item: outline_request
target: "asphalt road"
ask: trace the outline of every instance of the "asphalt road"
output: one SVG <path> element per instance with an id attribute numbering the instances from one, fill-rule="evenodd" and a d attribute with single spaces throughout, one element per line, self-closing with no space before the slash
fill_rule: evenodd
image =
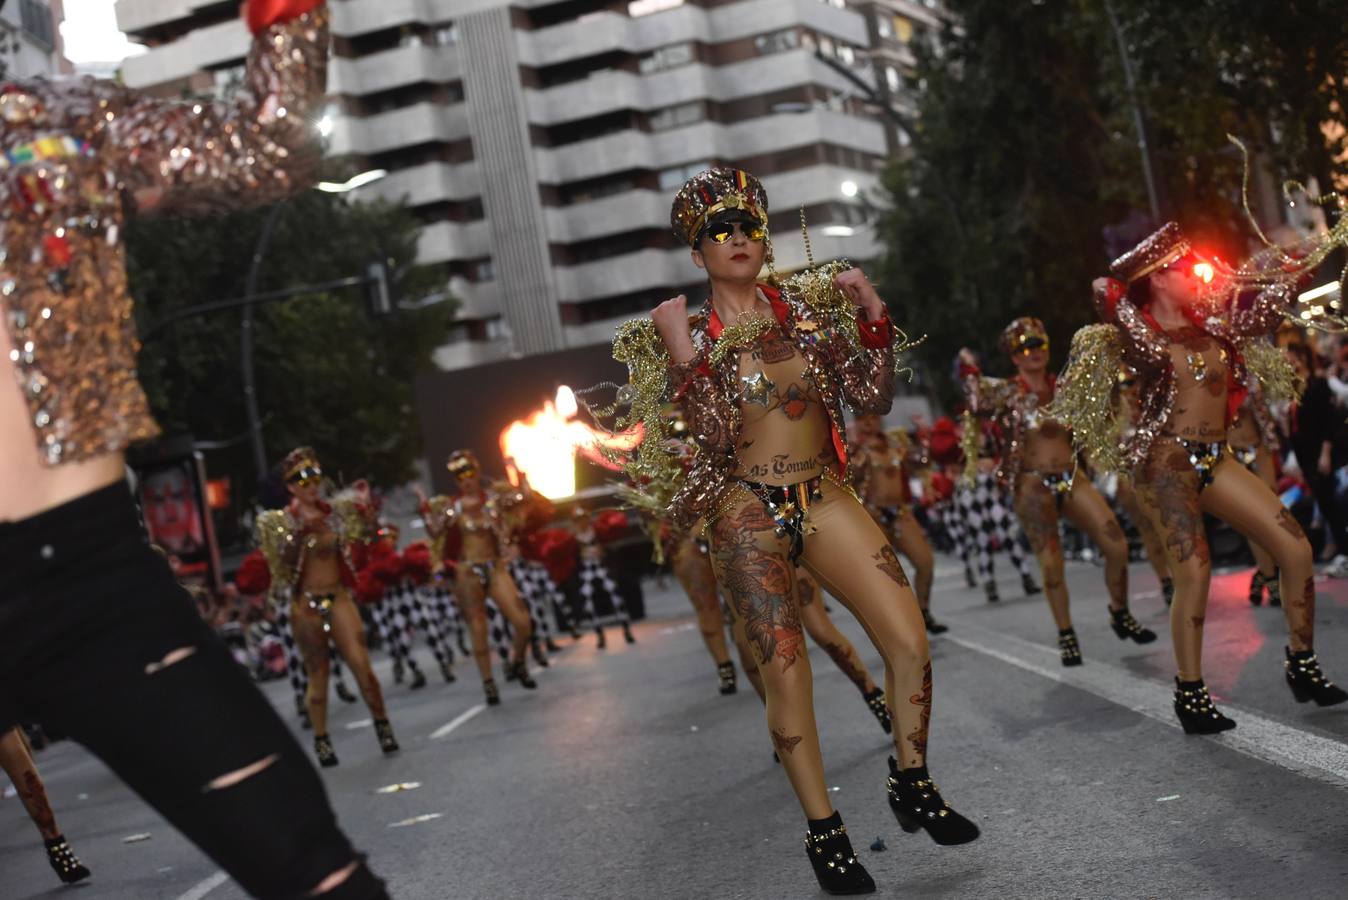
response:
<path id="1" fill-rule="evenodd" d="M 1077 626 L 1087 663 L 1077 670 L 1060 668 L 1050 616 L 1042 597 L 1021 598 L 1003 564 L 1002 603 L 990 606 L 945 558 L 938 569 L 935 608 L 952 630 L 933 642 L 935 689 L 930 766 L 948 800 L 983 827 L 982 840 L 946 849 L 898 829 L 884 801 L 887 743 L 857 693 L 822 653 L 813 653 L 818 715 L 832 795 L 882 896 L 976 898 L 1345 897 L 1348 888 L 1348 705 L 1327 710 L 1294 704 L 1280 674 L 1284 627 L 1280 612 L 1245 601 L 1248 570 L 1217 576 L 1207 623 L 1206 674 L 1215 697 L 1241 726 L 1213 739 L 1184 736 L 1170 710 L 1171 653 L 1164 608 L 1146 566 L 1133 566 L 1134 612 L 1162 638 L 1148 647 L 1120 643 L 1108 629 L 1100 570 L 1085 564 L 1068 565 Z M 403 749 L 395 759 L 381 758 L 363 706 L 334 703 L 333 735 L 343 764 L 323 775 L 345 827 L 400 898 L 780 898 L 820 896 L 802 849 L 803 817 L 771 752 L 758 701 L 742 679 L 739 695 L 722 698 L 685 601 L 674 588 L 651 585 L 638 643 L 597 651 L 590 636 L 565 646 L 532 694 L 504 684 L 504 705 L 487 711 L 471 678 L 414 692 L 388 684 L 388 660 L 378 661 Z M 61 888 L 47 865 L 38 836 L 15 799 L 0 800 L 0 898 L 230 900 L 245 895 L 83 750 L 63 742 L 38 757 L 59 821 L 95 877 L 78 889 Z M 1348 683 L 1348 581 L 1320 581 L 1317 650 L 1330 676 Z M 878 674 L 878 658 L 844 610 L 834 615 Z M 271 682 L 265 693 L 291 715 L 288 686 Z M 380 786 L 416 782 L 415 789 L 379 794 Z M 887 850 L 866 849 L 879 836 Z"/>

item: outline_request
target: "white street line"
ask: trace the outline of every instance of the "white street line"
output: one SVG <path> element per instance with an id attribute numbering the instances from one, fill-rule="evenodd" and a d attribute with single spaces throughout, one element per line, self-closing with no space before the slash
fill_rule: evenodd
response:
<path id="1" fill-rule="evenodd" d="M 996 645 L 948 633 L 942 636 L 945 640 L 1057 682 L 1081 689 L 1176 729 L 1181 728 L 1174 714 L 1172 692 L 1165 686 L 1130 674 L 1111 665 L 1090 661 L 1069 671 L 1040 661 L 1047 657 L 1057 666 L 1058 651 L 1008 635 L 999 634 L 961 623 L 961 634 L 977 631 L 995 640 Z M 1338 787 L 1348 787 L 1348 745 L 1264 717 L 1250 710 L 1223 701 L 1222 705 L 1239 723 L 1238 728 L 1210 737 L 1215 741 L 1250 757 Z"/>
<path id="2" fill-rule="evenodd" d="M 219 871 L 198 884 L 176 899 L 179 900 L 200 900 L 213 890 L 229 880 L 227 873 L 223 871 Z"/>
<path id="3" fill-rule="evenodd" d="M 430 735 L 430 739 L 438 739 L 447 735 L 486 709 L 486 704 L 477 704 L 458 716 L 450 722 L 439 728 Z"/>

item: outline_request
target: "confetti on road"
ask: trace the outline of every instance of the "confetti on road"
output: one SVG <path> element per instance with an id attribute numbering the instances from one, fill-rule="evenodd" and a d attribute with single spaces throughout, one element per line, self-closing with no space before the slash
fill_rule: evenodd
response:
<path id="1" fill-rule="evenodd" d="M 424 823 L 442 817 L 443 813 L 430 813 L 416 816 L 389 824 L 389 828 L 405 827 Z"/>
<path id="2" fill-rule="evenodd" d="M 1156 802 L 1166 802 L 1175 800 L 1179 799 L 1181 795 L 1176 794 L 1174 795 L 1170 795 L 1164 796 L 1157 798 Z"/>
<path id="3" fill-rule="evenodd" d="M 347 723 L 345 726 L 346 730 L 355 730 L 372 727 L 373 723 L 373 719 L 363 719 Z"/>
<path id="4" fill-rule="evenodd" d="M 420 782 L 404 782 L 387 785 L 376 789 L 375 794 L 390 794 L 394 793 L 414 790 L 422 786 Z"/>
<path id="5" fill-rule="evenodd" d="M 150 840 L 152 836 L 150 833 L 136 833 L 125 837 L 121 840 L 124 844 L 128 844 L 146 841 Z"/>

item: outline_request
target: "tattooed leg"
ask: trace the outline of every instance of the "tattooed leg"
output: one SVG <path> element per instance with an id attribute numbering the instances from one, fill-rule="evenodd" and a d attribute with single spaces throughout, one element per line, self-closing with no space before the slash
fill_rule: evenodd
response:
<path id="1" fill-rule="evenodd" d="M 1065 581 L 1064 564 L 1059 529 L 1059 514 L 1054 496 L 1034 473 L 1022 473 L 1018 479 L 1014 499 L 1014 508 L 1021 527 L 1039 564 L 1044 592 L 1057 628 L 1061 631 L 1071 628 L 1070 599 Z"/>
<path id="2" fill-rule="evenodd" d="M 1203 509 L 1221 518 L 1249 539 L 1259 544 L 1272 553 L 1280 572 L 1280 584 L 1291 649 L 1297 651 L 1313 649 L 1315 607 L 1312 548 L 1294 518 L 1262 480 L 1235 461 L 1228 459 L 1218 465 L 1212 485 L 1203 494 Z"/>
<path id="3" fill-rule="evenodd" d="M 818 587 L 811 578 L 798 570 L 797 576 L 800 587 L 801 620 L 805 630 L 812 640 L 826 652 L 838 667 L 864 695 L 876 689 L 875 684 L 851 641 L 836 626 L 824 608 Z"/>
<path id="4" fill-rule="evenodd" d="M 1128 518 L 1136 528 L 1143 544 L 1148 560 L 1159 581 L 1164 582 L 1170 578 L 1166 555 L 1163 544 L 1149 517 L 1143 514 L 1138 504 L 1136 493 L 1131 477 L 1121 474 L 1118 480 L 1117 499 Z"/>
<path id="5" fill-rule="evenodd" d="M 1064 506 L 1064 512 L 1068 518 L 1085 532 L 1101 551 L 1104 559 L 1104 577 L 1109 599 L 1109 608 L 1116 611 L 1128 609 L 1128 550 L 1127 541 L 1122 529 L 1105 499 L 1091 482 L 1083 476 L 1079 476 Z"/>
<path id="6" fill-rule="evenodd" d="M 15 727 L 0 737 L 0 765 L 12 781 L 20 799 L 27 812 L 44 839 L 53 839 L 59 837 L 60 833 L 43 784 L 20 729 Z"/>
<path id="7" fill-rule="evenodd" d="M 741 504 L 721 516 L 712 528 L 713 563 L 718 581 L 725 592 L 737 631 L 742 633 L 750 649 L 765 691 L 766 717 L 771 740 L 807 818 L 820 820 L 833 814 L 826 787 L 813 707 L 813 679 L 800 622 L 794 568 L 788 560 L 789 542 L 775 535 L 776 526 L 758 499 L 746 494 Z"/>
<path id="8" fill-rule="evenodd" d="M 695 541 L 690 538 L 679 545 L 672 561 L 673 573 L 683 588 L 694 608 L 702 638 L 714 662 L 720 665 L 730 660 L 722 623 L 722 609 L 717 593 L 717 587 L 713 568 L 709 556 L 700 551 Z"/>
<path id="9" fill-rule="evenodd" d="M 922 529 L 909 511 L 905 511 L 901 520 L 903 524 L 893 545 L 898 552 L 912 563 L 913 571 L 913 586 L 921 608 L 927 611 L 930 607 L 931 591 L 934 575 L 934 553 Z"/>
<path id="10" fill-rule="evenodd" d="M 1174 441 L 1162 437 L 1156 441 L 1147 458 L 1136 470 L 1134 481 L 1141 510 L 1151 523 L 1162 543 L 1175 590 L 1171 613 L 1171 631 L 1179 678 L 1186 681 L 1201 679 L 1202 638 L 1211 577 L 1209 551 L 1200 502 L 1199 475 L 1189 463 L 1187 451 Z M 1204 501 L 1211 492 L 1210 486 L 1203 494 Z"/>
<path id="11" fill-rule="evenodd" d="M 886 662 L 885 693 L 894 712 L 895 755 L 903 768 L 925 764 L 925 747 L 924 710 L 906 699 L 923 693 L 924 671 L 930 660 L 925 628 L 913 588 L 903 584 L 889 565 L 891 550 L 884 534 L 853 497 L 826 480 L 821 498 L 811 510 L 818 532 L 805 539 L 804 563 L 812 575 L 855 615 Z"/>
<path id="12" fill-rule="evenodd" d="M 757 664 L 750 646 L 744 635 L 742 623 L 732 621 L 727 626 L 731 633 L 732 641 L 735 645 L 739 656 L 741 668 L 761 701 L 766 704 L 767 695 L 763 679 L 757 668 Z"/>

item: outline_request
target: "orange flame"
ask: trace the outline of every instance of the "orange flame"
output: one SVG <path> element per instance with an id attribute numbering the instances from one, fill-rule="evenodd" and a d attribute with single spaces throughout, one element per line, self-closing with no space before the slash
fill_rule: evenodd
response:
<path id="1" fill-rule="evenodd" d="M 639 423 L 625 432 L 611 435 L 576 419 L 578 409 L 574 393 L 568 386 L 562 385 L 557 390 L 555 401 L 550 400 L 523 420 L 515 420 L 500 433 L 500 447 L 512 482 L 518 484 L 520 472 L 527 478 L 531 487 L 552 500 L 575 495 L 575 461 L 577 454 L 605 468 L 617 469 L 601 452 L 601 448 L 619 451 L 630 451 L 640 444 L 644 431 Z"/>

